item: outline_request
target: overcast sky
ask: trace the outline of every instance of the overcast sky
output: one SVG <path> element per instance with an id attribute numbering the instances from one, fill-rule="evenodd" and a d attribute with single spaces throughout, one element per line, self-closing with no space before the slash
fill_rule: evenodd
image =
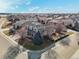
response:
<path id="1" fill-rule="evenodd" d="M 48 13 L 52 13 L 50 12 L 55 13 L 75 13 L 79 12 L 79 0 L 0 0 L 0 12 L 4 12 L 5 14 L 5 12 L 10 13 L 26 13 L 24 12 L 29 13 L 30 11 L 30 13 L 34 12 L 41 13 L 39 12 Z"/>

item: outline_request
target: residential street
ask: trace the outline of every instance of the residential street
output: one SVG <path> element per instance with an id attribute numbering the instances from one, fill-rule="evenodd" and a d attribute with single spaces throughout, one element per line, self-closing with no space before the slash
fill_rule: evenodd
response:
<path id="1" fill-rule="evenodd" d="M 79 47 L 78 44 L 77 40 L 79 39 L 78 34 L 77 35 L 74 31 L 74 34 L 73 34 L 63 40 L 70 40 L 69 43 L 70 44 L 66 46 L 62 44 L 60 43 L 62 42 L 57 42 L 55 48 L 53 48 L 50 50 L 42 54 L 42 58 L 40 59 L 50 59 L 54 58 L 61 59 L 70 59 L 71 55 L 72 57 L 76 51 L 77 51 Z M 27 59 L 27 53 L 26 55 L 23 53 L 19 53 L 19 48 L 17 45 L 16 47 L 14 43 L 14 47 L 13 44 L 12 40 L 8 39 L 5 38 L 1 32 L 0 30 L 0 59 Z M 2 23 L 2 22 L 5 18 L 4 19 L 0 19 L 1 24 L 0 22 L 0 26 Z M 77 54 L 78 53 L 75 54 L 77 57 L 78 59 L 79 52 L 78 54 Z M 75 59 L 76 57 L 75 58 L 73 56 L 72 59 Z"/>
<path id="2" fill-rule="evenodd" d="M 16 54 L 17 50 L 16 52 L 17 49 L 13 46 L 12 47 L 11 43 L 2 37 L 0 35 L 0 59 L 3 59 L 5 55 L 8 56 L 8 54 L 11 56 L 9 53 L 13 54 L 11 53 L 13 52 L 11 51 L 16 50 L 12 53 L 14 53 Z M 25 55 L 21 53 L 21 54 L 18 55 L 18 54 L 14 57 L 13 58 L 17 57 L 15 58 L 17 59 L 26 59 L 26 56 Z M 12 49 L 9 48 L 13 47 L 12 48 Z M 8 53 L 7 54 L 7 52 L 8 52 Z M 11 57 L 11 59 L 12 59 L 12 58 Z"/>
<path id="3" fill-rule="evenodd" d="M 14 59 L 26 59 L 26 56 L 23 53 L 20 53 L 20 54 L 18 53 L 19 50 L 17 49 L 17 47 L 12 45 L 12 43 L 9 40 L 5 39 L 5 37 L 0 33 L 0 59 L 7 59 L 7 58 L 9 59 L 10 58 L 10 59 L 12 59 L 12 56 L 10 56 L 14 54 L 14 56 L 13 57 Z M 2 18 L 0 19 L 0 26 L 2 24 L 3 20 L 5 20 L 5 18 Z M 8 56 L 10 57 L 8 58 Z M 15 44 L 14 44 L 15 45 Z M 15 54 L 14 53 L 15 53 Z M 6 57 L 6 58 L 5 57 Z"/>

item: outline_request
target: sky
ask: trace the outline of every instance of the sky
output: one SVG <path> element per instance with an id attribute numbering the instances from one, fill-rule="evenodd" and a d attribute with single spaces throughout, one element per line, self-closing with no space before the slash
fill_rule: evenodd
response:
<path id="1" fill-rule="evenodd" d="M 79 0 L 0 0 L 0 13 L 79 13 Z"/>

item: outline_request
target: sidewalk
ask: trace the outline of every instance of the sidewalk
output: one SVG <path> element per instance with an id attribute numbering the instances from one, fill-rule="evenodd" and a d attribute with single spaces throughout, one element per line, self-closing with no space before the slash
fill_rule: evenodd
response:
<path id="1" fill-rule="evenodd" d="M 79 49 L 74 53 L 76 54 L 72 55 L 73 56 L 69 59 L 79 59 Z"/>

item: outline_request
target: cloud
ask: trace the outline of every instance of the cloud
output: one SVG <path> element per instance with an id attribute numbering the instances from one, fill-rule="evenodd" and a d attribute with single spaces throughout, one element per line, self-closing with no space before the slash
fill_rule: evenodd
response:
<path id="1" fill-rule="evenodd" d="M 30 0 L 25 1 L 28 2 L 24 4 L 29 5 L 31 4 L 31 0 L 29 1 Z"/>
<path id="2" fill-rule="evenodd" d="M 31 12 L 36 11 L 41 7 L 36 6 L 34 7 L 29 8 L 30 13 Z"/>
<path id="3" fill-rule="evenodd" d="M 8 6 L 9 8 L 11 4 L 7 2 L 7 3 L 4 1 L 2 1 L 0 0 L 0 11 L 2 12 L 6 10 L 7 10 Z"/>
<path id="4" fill-rule="evenodd" d="M 73 8 L 73 6 L 67 7 L 69 6 L 66 7 L 60 6 L 54 7 L 50 7 L 50 5 L 48 9 L 45 5 L 44 7 L 38 6 L 38 4 L 35 5 L 37 6 L 33 6 L 32 1 L 33 0 L 0 0 L 0 12 L 19 12 L 26 13 L 24 12 L 28 13 L 26 12 L 31 13 L 65 13 L 74 12 L 78 12 L 78 8 Z M 72 8 L 71 9 L 71 7 L 72 7 Z"/>
<path id="5" fill-rule="evenodd" d="M 33 6 L 35 7 L 31 7 L 28 9 L 28 13 L 48 13 L 55 12 L 55 10 L 51 8 L 42 8 L 38 6 Z"/>
<path id="6" fill-rule="evenodd" d="M 26 5 L 26 6 L 31 4 L 31 0 L 12 0 L 14 1 L 10 0 L 0 0 L 0 12 L 7 12 L 13 11 L 17 8 L 20 8 L 21 5 Z M 11 11 L 9 11 L 9 10 L 10 10 Z M 18 11 L 17 10 L 17 12 L 18 12 Z"/>
<path id="7" fill-rule="evenodd" d="M 34 7 L 30 7 L 27 12 L 30 13 L 72 13 L 70 12 L 75 13 L 76 13 L 76 9 L 70 8 L 61 7 L 61 6 L 54 8 L 49 8 L 45 7 L 45 8 L 37 6 L 32 6 Z M 25 10 L 25 12 L 26 12 L 26 11 Z"/>

